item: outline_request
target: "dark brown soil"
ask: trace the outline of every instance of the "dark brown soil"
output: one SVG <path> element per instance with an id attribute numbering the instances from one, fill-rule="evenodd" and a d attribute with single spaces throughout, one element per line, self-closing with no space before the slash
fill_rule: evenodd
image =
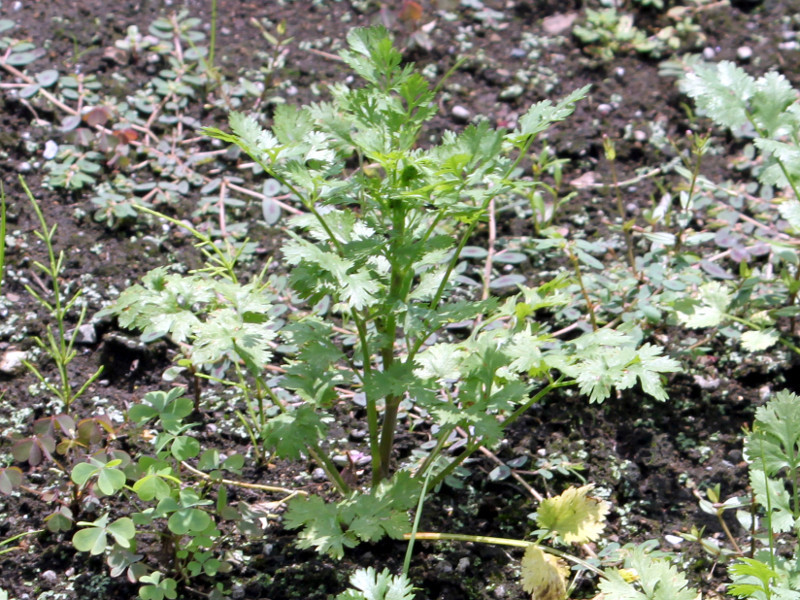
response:
<path id="1" fill-rule="evenodd" d="M 670 401 L 654 403 L 635 393 L 625 393 L 598 406 L 570 394 L 552 398 L 516 423 L 497 456 L 507 461 L 519 455 L 580 463 L 584 477 L 606 490 L 614 507 L 606 534 L 619 543 L 655 538 L 706 525 L 708 534 L 721 534 L 718 523 L 700 511 L 692 491 L 720 483 L 725 497 L 747 490 L 739 434 L 763 399 L 763 386 L 778 389 L 791 379 L 791 365 L 740 364 L 712 354 L 669 382 Z M 502 126 L 513 122 L 534 101 L 558 97 L 591 82 L 591 96 L 548 140 L 561 156 L 572 159 L 566 181 L 594 171 L 598 181 L 610 181 L 602 144 L 603 134 L 617 140 L 620 180 L 667 161 L 671 152 L 630 134 L 639 128 L 649 134 L 655 122 L 682 148 L 686 129 L 693 126 L 672 78 L 660 77 L 658 60 L 624 52 L 607 64 L 590 58 L 566 29 L 564 41 L 547 47 L 533 60 L 522 49 L 527 35 L 543 36 L 543 19 L 595 6 L 593 2 L 494 0 L 458 3 L 441 1 L 458 17 L 450 22 L 427 1 L 421 23 L 430 23 L 431 48 L 409 47 L 405 56 L 422 66 L 435 65 L 441 75 L 454 64 L 460 39 L 469 39 L 474 60 L 453 74 L 432 133 L 465 126 L 452 112 L 457 104 Z M 88 210 L 89 191 L 72 193 L 45 188 L 37 165 L 45 141 L 58 134 L 54 127 L 33 126 L 30 106 L 4 93 L 0 97 L 0 171 L 9 203 L 8 270 L 0 315 L 25 333 L 20 340 L 9 331 L 0 338 L 0 351 L 33 348 L 32 336 L 43 335 L 46 317 L 23 287 L 27 281 L 38 290 L 31 263 L 46 258 L 31 233 L 39 227 L 16 177 L 22 170 L 49 223 L 58 225 L 56 244 L 67 256 L 62 281 L 90 284 L 88 316 L 100 310 L 111 288 L 122 290 L 154 267 L 176 260 L 196 267 L 199 257 L 187 238 L 168 239 L 163 245 L 145 245 L 132 229 L 111 230 L 89 218 L 76 219 L 76 209 Z M 285 68 L 275 76 L 293 84 L 292 103 L 316 101 L 315 91 L 343 78 L 344 66 L 307 46 L 335 54 L 351 27 L 380 21 L 380 2 L 245 1 L 218 0 L 218 62 L 229 76 L 260 66 L 253 49 L 270 49 L 249 19 L 285 20 L 290 44 Z M 173 3 L 154 0 L 2 1 L 2 14 L 48 53 L 36 62 L 36 72 L 51 67 L 95 74 L 112 91 L 121 72 L 133 87 L 153 75 L 144 63 L 115 64 L 102 55 L 133 24 L 144 32 L 154 19 L 175 9 Z M 223 580 L 235 599 L 329 598 L 346 588 L 348 575 L 358 566 L 400 568 L 406 544 L 391 541 L 359 546 L 338 563 L 293 546 L 294 534 L 271 521 L 262 539 L 240 547 L 245 559 Z M 102 560 L 73 551 L 69 534 L 45 532 L 17 540 L 13 551 L 0 555 L 1 587 L 18 600 L 37 598 L 135 598 L 137 586 L 110 576 Z M 520 552 L 485 545 L 417 543 L 410 573 L 421 598 L 454 599 L 524 598 L 515 573 Z M 494 482 L 487 475 L 496 466 L 487 458 L 471 461 L 464 490 L 443 489 L 425 508 L 422 529 L 521 538 L 536 527 L 528 517 L 536 505 L 512 479 Z M 782 52 L 777 46 L 795 23 L 800 1 L 774 0 L 747 6 L 722 6 L 700 11 L 695 18 L 707 40 L 696 49 L 712 48 L 716 59 L 737 60 L 737 48 L 748 45 L 754 56 L 745 66 L 755 74 L 777 67 L 796 85 L 800 84 L 800 51 Z M 77 382 L 103 364 L 106 372 L 72 411 L 81 417 L 97 413 L 96 399 L 122 410 L 148 391 L 165 386 L 159 379 L 175 351 L 162 342 L 145 347 L 126 344 L 111 321 L 97 323 L 98 342 L 81 346 L 71 372 Z M 37 418 L 51 414 L 42 396 L 29 393 L 35 377 L 26 373 L 12 377 L 0 375 L 0 432 L 25 434 Z M 0 540 L 41 528 L 52 507 L 36 494 L 19 491 L 0 497 Z M 278 464 L 273 470 L 246 469 L 245 478 L 254 483 L 289 485 L 314 465 Z M 595 195 L 583 191 L 564 216 L 587 215 L 587 237 L 607 230 Z M 15 462 L 25 471 L 26 485 L 34 491 L 49 489 L 61 476 L 47 461 L 34 467 Z M 557 493 L 578 478 L 556 472 L 553 480 L 531 475 L 529 482 L 542 492 Z M 534 229 L 525 219 L 509 218 L 499 221 L 499 237 L 530 236 Z M 541 75 L 513 99 L 501 99 L 519 70 Z M 625 202 L 648 207 L 658 190 L 650 180 L 629 193 Z M 710 178 L 728 179 L 726 157 L 715 156 L 704 162 L 704 173 Z M 234 435 L 218 435 L 215 442 L 223 451 L 246 451 L 249 442 Z M 207 597 L 214 580 L 202 577 L 181 592 L 185 598 Z M 656 11 L 637 8 L 638 22 L 654 30 L 668 21 Z M 205 125 L 225 126 L 222 110 L 197 108 L 195 116 Z M 720 582 L 698 561 L 697 583 L 713 594 Z M 208 24 L 210 1 L 188 0 L 185 8 Z M 266 229 L 258 243 L 264 256 L 280 243 Z M 0 440 L 0 467 L 12 463 L 10 438 Z M 692 376 L 711 373 L 721 383 L 704 390 Z M 264 498 L 259 493 L 238 490 L 236 499 L 254 503 Z M 409 38 L 410 26 L 401 22 L 394 25 L 401 43 Z M 481 4 L 503 17 L 482 19 L 476 7 Z M 400 0 L 384 3 L 387 13 L 402 10 Z M 589 583 L 576 591 L 576 598 L 593 595 Z M 324 491 L 322 484 L 312 484 L 308 491 Z M 37 116 L 57 123 L 54 113 Z M 2 83 L 15 81 L 4 71 Z M 355 418 L 344 427 L 359 428 Z"/>

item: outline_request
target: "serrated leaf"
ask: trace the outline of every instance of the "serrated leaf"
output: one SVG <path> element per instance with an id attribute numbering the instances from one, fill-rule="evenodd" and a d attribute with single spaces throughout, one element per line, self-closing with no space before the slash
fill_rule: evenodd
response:
<path id="1" fill-rule="evenodd" d="M 555 533 L 567 542 L 580 544 L 596 540 L 605 526 L 605 519 L 610 509 L 610 505 L 604 501 L 587 495 L 593 488 L 592 484 L 578 488 L 570 487 L 558 496 L 546 499 L 542 501 L 537 512 L 537 522 L 539 526 Z"/>
<path id="2" fill-rule="evenodd" d="M 564 119 L 573 113 L 577 102 L 586 97 L 591 86 L 587 85 L 562 98 L 555 106 L 550 100 L 542 101 L 533 105 L 519 120 L 519 128 L 507 137 L 518 143 L 524 142 L 528 137 L 537 135 L 554 123 Z"/>
<path id="3" fill-rule="evenodd" d="M 356 541 L 343 530 L 338 517 L 338 508 L 334 505 L 325 503 L 319 496 L 312 496 L 306 499 L 296 498 L 289 502 L 289 507 L 284 517 L 285 526 L 290 529 L 303 528 L 298 535 L 298 545 L 302 548 L 315 547 L 318 552 L 328 554 L 337 559 L 343 556 L 345 547 L 355 547 Z"/>
<path id="4" fill-rule="evenodd" d="M 769 475 L 775 475 L 783 469 L 787 469 L 792 472 L 800 468 L 800 397 L 786 390 L 781 390 L 764 406 L 757 409 L 753 430 L 745 440 L 745 452 L 749 461 L 765 471 Z"/>
<path id="5" fill-rule="evenodd" d="M 309 446 L 315 444 L 320 440 L 325 438 L 327 427 L 323 422 L 320 414 L 311 406 L 305 405 L 292 412 L 283 413 L 269 420 L 263 430 L 262 435 L 265 445 L 275 449 L 276 454 L 281 457 L 299 459 Z"/>
<path id="6" fill-rule="evenodd" d="M 778 205 L 778 210 L 782 217 L 789 222 L 790 226 L 794 229 L 800 231 L 800 202 L 796 199 L 791 199 Z"/>
<path id="7" fill-rule="evenodd" d="M 747 123 L 747 103 L 756 91 L 755 79 L 731 61 L 723 61 L 715 65 L 700 64 L 680 82 L 681 89 L 694 100 L 698 107 L 718 124 L 735 130 Z"/>
<path id="8" fill-rule="evenodd" d="M 379 573 L 372 567 L 364 569 L 359 569 L 350 577 L 350 584 L 356 590 L 349 590 L 337 596 L 335 600 L 410 600 L 414 599 L 413 586 L 406 576 L 402 574 L 395 576 L 387 569 Z"/>
<path id="9" fill-rule="evenodd" d="M 415 361 L 419 368 L 414 372 L 417 376 L 423 379 L 450 380 L 458 379 L 461 373 L 460 370 L 461 361 L 464 350 L 457 344 L 438 343 L 431 346 L 416 356 Z"/>
<path id="10" fill-rule="evenodd" d="M 666 560 L 650 556 L 643 547 L 639 546 L 635 548 L 625 561 L 625 569 L 605 569 L 606 577 L 600 580 L 599 589 L 605 595 L 616 600 L 698 600 L 702 597 L 687 585 L 689 580 Z"/>
<path id="11" fill-rule="evenodd" d="M 682 306 L 677 307 L 677 315 L 679 322 L 691 328 L 698 328 L 715 327 L 722 323 L 732 299 L 732 294 L 727 286 L 718 282 L 709 282 L 699 287 L 697 303 L 692 308 L 692 313 L 685 312 Z"/>
<path id="12" fill-rule="evenodd" d="M 757 352 L 765 350 L 769 348 L 778 342 L 780 338 L 779 334 L 774 329 L 768 330 L 753 330 L 744 332 L 740 339 L 742 347 L 749 352 Z"/>

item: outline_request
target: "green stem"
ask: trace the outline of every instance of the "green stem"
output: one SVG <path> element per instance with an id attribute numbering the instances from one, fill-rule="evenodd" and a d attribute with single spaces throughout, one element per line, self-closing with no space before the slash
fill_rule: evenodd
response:
<path id="1" fill-rule="evenodd" d="M 425 498 L 431 473 L 429 469 L 425 476 L 419 498 L 411 533 L 409 538 L 409 542 L 404 559 L 403 570 L 402 572 L 405 577 L 408 577 L 409 568 L 414 545 L 421 518 Z"/>
<path id="2" fill-rule="evenodd" d="M 434 460 L 439 456 L 450 435 L 456 426 L 452 425 L 448 427 L 440 429 L 438 436 L 439 436 L 436 447 L 431 451 L 417 470 L 417 474 L 428 473 Z"/>
<path id="3" fill-rule="evenodd" d="M 552 391 L 558 388 L 571 386 L 576 383 L 574 380 L 564 381 L 565 376 L 562 373 L 557 380 L 549 383 L 526 402 L 517 408 L 503 423 L 503 427 L 506 428 L 514 422 L 532 406 L 540 401 L 545 396 Z"/>
<path id="4" fill-rule="evenodd" d="M 347 496 L 351 490 L 350 486 L 345 482 L 336 466 L 331 460 L 326 453 L 321 450 L 317 444 L 313 444 L 308 446 L 309 455 L 322 467 L 331 481 L 342 496 Z"/>

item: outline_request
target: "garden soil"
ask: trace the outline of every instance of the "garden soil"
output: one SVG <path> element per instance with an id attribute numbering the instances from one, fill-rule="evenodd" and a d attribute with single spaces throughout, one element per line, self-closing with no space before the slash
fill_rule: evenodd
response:
<path id="1" fill-rule="evenodd" d="M 647 143 L 656 130 L 686 148 L 687 99 L 678 92 L 674 79 L 659 74 L 659 59 L 622 50 L 607 63 L 590 56 L 570 33 L 571 19 L 595 3 L 572 0 L 496 0 L 428 3 L 390 2 L 218 0 L 217 62 L 228 75 L 261 66 L 254 50 L 273 51 L 250 19 L 286 22 L 286 60 L 274 82 L 290 102 L 305 103 L 324 99 L 326 86 L 347 76 L 335 55 L 351 27 L 384 21 L 393 28 L 408 60 L 443 75 L 464 46 L 472 58 L 452 75 L 430 134 L 462 129 L 470 117 L 484 114 L 495 126 L 512 126 L 532 102 L 558 97 L 591 83 L 590 96 L 547 140 L 560 156 L 571 160 L 564 179 L 610 183 L 611 175 L 603 155 L 603 135 L 617 141 L 619 179 L 626 179 L 671 159 L 670 151 Z M 619 544 L 655 539 L 667 550 L 692 546 L 676 537 L 696 526 L 725 544 L 718 521 L 699 510 L 696 491 L 719 483 L 724 497 L 748 493 L 740 434 L 770 391 L 792 385 L 791 365 L 732 359 L 711 352 L 668 381 L 669 400 L 659 404 L 631 391 L 594 406 L 578 396 L 560 395 L 535 408 L 511 429 L 507 443 L 493 451 L 502 461 L 527 456 L 528 481 L 543 494 L 556 494 L 569 485 L 593 481 L 613 505 L 605 535 Z M 45 188 L 37 164 L 45 141 L 59 132 L 31 124 L 35 118 L 57 121 L 55 114 L 33 114 L 27 105 L 1 93 L 0 98 L 0 170 L 9 204 L 9 234 L 28 243 L 8 246 L 8 267 L 39 289 L 31 263 L 46 258 L 31 234 L 39 226 L 16 176 L 23 172 L 49 223 L 57 224 L 56 247 L 65 251 L 64 284 L 91 289 L 90 316 L 110 297 L 109 290 L 122 290 L 168 258 L 195 267 L 200 259 L 188 239 L 174 235 L 161 246 L 149 246 L 132 231 L 112 230 L 79 215 L 90 211 L 87 192 L 73 193 Z M 133 25 L 144 31 L 155 18 L 183 8 L 209 24 L 211 1 L 191 0 L 183 4 L 153 0 L 1 0 L 0 14 L 48 51 L 35 65 L 97 74 L 108 90 L 144 83 L 154 73 L 144 63 L 116 63 L 104 52 Z M 346 588 L 348 574 L 360 565 L 399 570 L 407 546 L 391 541 L 360 545 L 338 562 L 295 547 L 295 535 L 275 520 L 265 522 L 263 537 L 240 546 L 232 572 L 220 578 L 234 599 L 327 599 Z M 136 598 L 137 586 L 110 576 L 102 559 L 75 552 L 69 534 L 44 532 L 21 538 L 0 559 L 0 585 L 16 600 Z M 693 16 L 705 38 L 695 51 L 738 62 L 755 75 L 775 67 L 800 86 L 800 50 L 780 50 L 796 20 L 800 2 L 768 1 L 759 3 L 719 2 Z M 536 527 L 530 516 L 537 504 L 515 479 L 490 476 L 497 463 L 481 454 L 469 464 L 462 489 L 443 488 L 424 508 L 421 529 L 521 539 Z M 477 543 L 416 543 L 410 574 L 421 598 L 449 600 L 524 598 L 518 579 L 520 551 Z M 106 370 L 74 411 L 89 416 L 100 407 L 127 408 L 148 391 L 164 387 L 160 377 L 175 352 L 165 342 L 142 346 L 108 320 L 96 324 L 97 340 L 81 346 L 71 374 L 80 381 L 102 364 Z M 22 463 L 27 489 L 0 498 L 0 540 L 41 528 L 52 507 L 41 493 L 58 477 L 55 465 L 45 462 L 33 468 Z M 29 391 L 36 379 L 26 373 L 1 376 L 0 431 L 23 434 L 51 409 Z M 564 210 L 565 227 L 581 216 L 587 238 L 607 232 L 613 202 L 606 190 L 577 188 L 580 195 Z M 328 485 L 311 477 L 314 465 L 275 462 L 265 468 L 247 464 L 241 479 L 255 483 L 295 486 L 326 495 Z M 3 289 L 14 314 L 23 315 L 29 338 L 13 346 L 0 338 L 0 353 L 33 347 L 32 336 L 43 334 L 46 317 L 24 289 L 22 277 L 8 277 Z M 708 597 L 723 596 L 721 569 L 696 548 L 687 552 L 687 569 Z M 205 413 L 202 436 L 228 452 L 248 452 L 248 439 L 217 425 L 215 412 Z M 633 215 L 651 205 L 661 192 L 650 179 L 625 188 L 625 202 Z M 498 220 L 498 238 L 534 235 L 529 220 L 504 216 Z M 363 414 L 342 409 L 340 429 L 360 449 Z M 661 10 L 636 6 L 637 23 L 653 32 L 669 23 Z M 728 159 L 720 153 L 704 162 L 704 173 L 713 180 L 730 178 Z M 182 592 L 188 598 L 207 598 L 215 581 L 200 576 Z M 204 124 L 225 128 L 224 112 L 210 107 L 194 115 Z M 264 493 L 239 489 L 229 498 L 254 504 L 271 499 Z M 263 258 L 277 251 L 274 233 L 265 229 L 258 242 Z M 408 452 L 423 434 L 403 429 L 400 452 Z M 742 150 L 735 141 L 717 135 L 714 142 L 734 154 Z M 580 581 L 574 597 L 591 597 L 591 584 Z M 0 440 L 0 458 L 11 461 L 9 438 Z"/>

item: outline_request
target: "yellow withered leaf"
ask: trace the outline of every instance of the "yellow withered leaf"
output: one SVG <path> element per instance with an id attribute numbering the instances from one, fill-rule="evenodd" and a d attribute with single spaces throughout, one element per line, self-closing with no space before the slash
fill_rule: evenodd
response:
<path id="1" fill-rule="evenodd" d="M 567 597 L 566 586 L 566 580 L 569 570 L 565 562 L 554 556 L 544 553 L 537 545 L 529 545 L 521 562 L 522 586 L 525 591 L 531 594 L 533 600 L 563 600 Z"/>
<path id="2" fill-rule="evenodd" d="M 606 516 L 609 512 L 610 506 L 607 502 L 587 495 L 593 486 L 587 485 L 579 488 L 571 487 L 558 496 L 546 499 L 541 503 L 537 515 L 537 523 L 543 528 L 548 529 L 558 534 L 565 542 L 579 544 L 584 543 L 597 539 L 605 526 Z"/>

